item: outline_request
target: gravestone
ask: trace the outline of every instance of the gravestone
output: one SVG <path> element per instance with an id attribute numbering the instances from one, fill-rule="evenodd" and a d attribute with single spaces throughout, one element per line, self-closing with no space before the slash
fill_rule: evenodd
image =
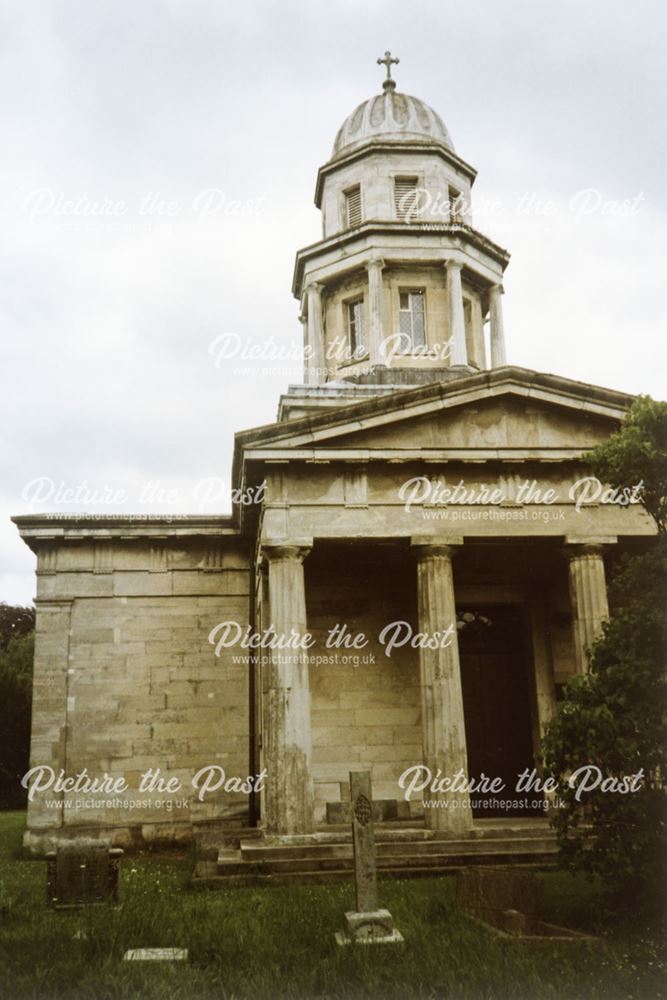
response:
<path id="1" fill-rule="evenodd" d="M 501 866 L 468 868 L 457 875 L 457 901 L 474 919 L 493 932 L 504 937 L 512 937 L 530 944 L 539 941 L 577 942 L 586 941 L 597 944 L 601 939 L 592 935 L 546 922 L 541 919 L 542 899 L 542 880 L 535 874 Z"/>
<path id="2" fill-rule="evenodd" d="M 542 883 L 534 873 L 521 872 L 508 867 L 490 866 L 466 869 L 458 874 L 457 893 L 459 904 L 477 918 L 510 933 L 519 934 L 529 934 L 534 932 L 540 921 L 542 902 Z"/>
<path id="3" fill-rule="evenodd" d="M 371 783 L 370 772 L 350 772 L 350 796 L 356 901 L 356 911 L 349 911 L 345 914 L 346 932 L 336 932 L 336 939 L 339 945 L 354 943 L 395 943 L 404 941 L 402 935 L 393 927 L 393 919 L 389 911 L 378 907 L 377 872 Z"/>
<path id="4" fill-rule="evenodd" d="M 119 865 L 123 850 L 110 848 L 108 841 L 88 838 L 81 838 L 57 845 L 56 851 L 47 854 L 47 892 L 49 904 L 57 910 L 110 901 L 117 902 L 118 892 Z"/>
<path id="5" fill-rule="evenodd" d="M 188 950 L 181 948 L 140 948 L 127 950 L 123 957 L 123 961 L 188 961 Z"/>

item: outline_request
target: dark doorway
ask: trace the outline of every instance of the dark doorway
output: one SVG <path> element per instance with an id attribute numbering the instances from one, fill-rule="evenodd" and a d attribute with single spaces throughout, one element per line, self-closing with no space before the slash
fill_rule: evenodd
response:
<path id="1" fill-rule="evenodd" d="M 523 770 L 534 766 L 531 725 L 526 628 L 523 609 L 520 605 L 483 605 L 458 608 L 457 613 L 469 777 L 477 779 L 482 775 L 501 778 L 505 789 L 499 793 L 472 793 L 473 815 L 477 817 L 528 816 L 541 813 L 539 795 L 516 792 L 517 775 Z"/>

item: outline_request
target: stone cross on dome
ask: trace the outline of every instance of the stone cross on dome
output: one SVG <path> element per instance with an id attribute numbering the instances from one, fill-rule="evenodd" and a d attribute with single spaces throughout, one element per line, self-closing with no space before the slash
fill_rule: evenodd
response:
<path id="1" fill-rule="evenodd" d="M 390 51 L 387 50 L 384 55 L 384 58 L 377 58 L 377 64 L 386 66 L 387 76 L 383 83 L 383 89 L 386 91 L 395 89 L 396 84 L 391 75 L 391 64 L 397 64 L 400 62 L 399 58 L 393 58 Z"/>

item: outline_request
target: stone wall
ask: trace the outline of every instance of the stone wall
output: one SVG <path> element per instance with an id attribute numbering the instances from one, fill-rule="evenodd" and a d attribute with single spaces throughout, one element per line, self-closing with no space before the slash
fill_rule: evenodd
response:
<path id="1" fill-rule="evenodd" d="M 247 813 L 248 796 L 220 791 L 199 802 L 191 781 L 197 770 L 212 764 L 223 766 L 227 775 L 248 777 L 248 670 L 242 650 L 225 650 L 219 659 L 207 638 L 214 625 L 229 618 L 247 625 L 249 581 L 247 553 L 234 537 L 221 540 L 178 539 L 158 541 L 127 540 L 52 542 L 39 548 L 34 698 L 31 766 L 45 765 L 72 777 L 86 769 L 91 776 L 123 777 L 130 787 L 120 795 L 65 796 L 45 790 L 29 805 L 27 846 L 39 850 L 49 846 L 57 829 L 114 827 L 114 842 L 188 838 L 193 820 Z M 140 778 L 149 769 L 160 768 L 161 776 L 181 781 L 174 792 L 139 792 Z M 79 800 L 79 807 L 70 811 L 62 799 Z M 84 797 L 103 804 L 80 805 Z"/>
<path id="2" fill-rule="evenodd" d="M 323 819 L 327 802 L 337 802 L 349 795 L 349 770 L 371 770 L 374 798 L 398 798 L 398 779 L 404 769 L 422 760 L 418 651 L 402 648 L 388 658 L 377 639 L 382 627 L 397 619 L 416 622 L 416 570 L 409 552 L 386 547 L 338 546 L 317 548 L 306 560 L 306 588 L 309 632 L 318 640 L 312 650 L 310 674 L 312 707 L 313 771 L 315 787 L 316 818 Z M 326 649 L 323 644 L 331 627 L 344 623 L 352 633 L 363 632 L 370 641 L 362 650 Z M 317 657 L 335 658 L 335 662 L 314 665 Z"/>
<path id="3" fill-rule="evenodd" d="M 417 176 L 419 188 L 428 192 L 428 197 L 421 196 L 419 219 L 443 223 L 449 221 L 447 208 L 452 190 L 462 193 L 465 204 L 469 207 L 470 197 L 469 177 L 445 159 L 431 153 L 419 154 L 413 150 L 409 153 L 371 154 L 340 167 L 326 179 L 322 202 L 323 236 L 327 238 L 347 228 L 343 192 L 357 184 L 361 184 L 362 220 L 396 220 L 394 197 L 394 177 L 399 176 Z"/>

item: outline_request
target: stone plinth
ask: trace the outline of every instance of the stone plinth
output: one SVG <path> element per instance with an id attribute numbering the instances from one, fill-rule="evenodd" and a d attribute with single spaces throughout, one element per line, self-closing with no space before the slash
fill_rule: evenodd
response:
<path id="1" fill-rule="evenodd" d="M 391 913 L 385 909 L 378 909 L 371 912 L 359 912 L 349 911 L 345 913 L 346 932 L 336 932 L 336 940 L 339 945 L 361 944 L 399 943 L 405 940 L 399 931 L 394 927 Z"/>

